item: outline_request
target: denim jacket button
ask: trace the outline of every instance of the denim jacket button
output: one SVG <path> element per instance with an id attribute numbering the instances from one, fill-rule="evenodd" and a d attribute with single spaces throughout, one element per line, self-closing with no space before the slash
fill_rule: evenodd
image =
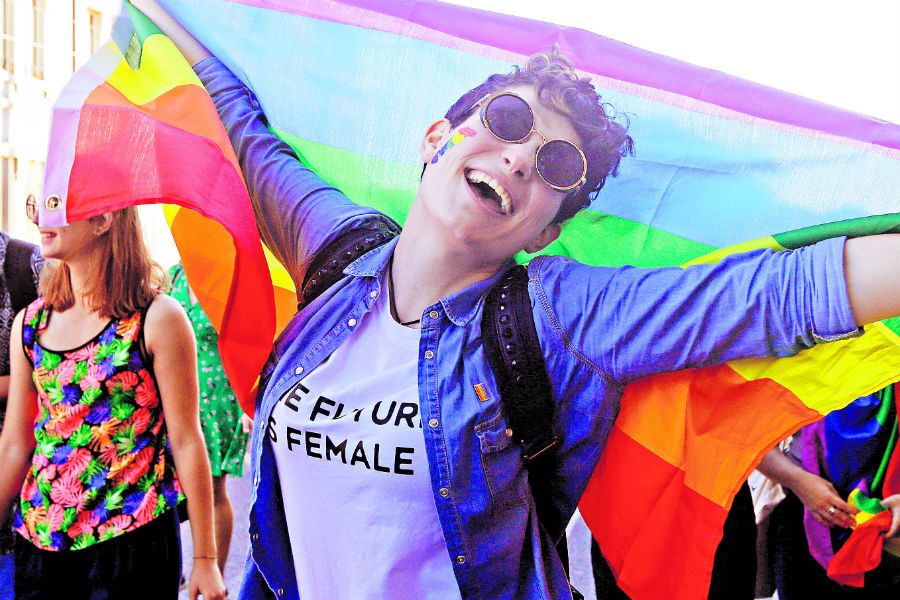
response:
<path id="1" fill-rule="evenodd" d="M 458 555 L 456 558 L 456 562 L 461 565 L 465 564 L 466 562 L 466 557 L 463 555 Z"/>
<path id="2" fill-rule="evenodd" d="M 297 366 L 294 371 L 295 375 L 299 375 L 303 373 L 304 369 L 302 366 Z"/>
<path id="3" fill-rule="evenodd" d="M 251 535 L 253 541 L 257 541 L 259 538 L 259 534 L 257 533 L 255 533 Z"/>
<path id="4" fill-rule="evenodd" d="M 432 319 L 438 319 L 439 317 L 440 316 L 438 311 L 437 310 L 433 310 L 429 312 L 429 317 Z"/>
<path id="5" fill-rule="evenodd" d="M 284 588 L 280 587 L 279 587 L 277 591 L 277 593 L 279 596 L 283 596 L 284 594 Z"/>
<path id="6" fill-rule="evenodd" d="M 429 427 L 433 428 L 437 428 L 439 426 L 439 422 L 437 418 L 433 418 L 428 421 L 428 423 Z"/>
<path id="7" fill-rule="evenodd" d="M 444 487 L 439 489 L 439 494 L 441 497 L 446 498 L 450 496 L 450 491 L 448 488 Z"/>
<path id="8" fill-rule="evenodd" d="M 376 299 L 378 295 L 378 292 L 374 290 L 372 291 L 371 291 L 369 295 L 371 299 Z"/>
<path id="9" fill-rule="evenodd" d="M 429 360 L 434 358 L 434 352 L 430 350 L 429 350 L 424 353 L 424 357 Z"/>
<path id="10" fill-rule="evenodd" d="M 357 320 L 353 318 L 350 318 L 347 323 L 348 327 L 353 327 L 357 324 Z"/>

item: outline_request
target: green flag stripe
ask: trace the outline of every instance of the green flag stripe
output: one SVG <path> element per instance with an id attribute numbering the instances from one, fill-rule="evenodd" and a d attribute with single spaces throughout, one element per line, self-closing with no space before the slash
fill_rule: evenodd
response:
<path id="1" fill-rule="evenodd" d="M 879 424 L 883 425 L 887 422 L 887 418 L 891 412 L 891 409 L 894 403 L 893 386 L 888 386 L 882 389 L 879 393 L 881 404 L 878 414 L 876 415 L 876 419 Z"/>
<path id="2" fill-rule="evenodd" d="M 590 210 L 584 210 L 565 223 L 559 240 L 551 244 L 540 253 L 567 256 L 586 264 L 608 266 L 632 265 L 642 267 L 677 266 L 714 251 L 713 247 L 633 221 L 603 214 Z M 522 262 L 529 259 L 529 255 L 522 254 L 518 259 Z"/>
<path id="3" fill-rule="evenodd" d="M 127 8 L 135 34 L 140 44 L 143 45 L 146 39 L 155 34 L 162 34 L 162 31 L 148 18 L 140 11 L 133 6 L 130 1 L 125 1 L 125 7 Z"/>
<path id="4" fill-rule="evenodd" d="M 899 336 L 900 336 L 900 316 L 882 321 L 882 323 L 888 327 L 892 332 Z"/>
<path id="5" fill-rule="evenodd" d="M 900 213 L 891 214 L 870 216 L 808 227 L 773 236 L 779 244 L 788 249 L 796 248 L 814 243 L 828 238 L 842 236 L 857 237 L 882 233 L 900 233 Z"/>
<path id="6" fill-rule="evenodd" d="M 585 210 L 565 223 L 560 239 L 540 253 L 569 256 L 587 264 L 610 266 L 631 265 L 645 267 L 678 265 L 715 250 L 712 246 L 700 243 L 636 222 Z M 421 166 L 411 166 L 366 156 L 302 139 L 285 132 L 276 130 L 276 134 L 292 146 L 305 165 L 315 165 L 315 170 L 320 177 L 338 187 L 355 202 L 378 209 L 401 223 L 405 220 L 414 195 L 421 171 Z M 523 253 L 517 258 L 522 262 L 529 260 L 531 256 Z"/>
<path id="7" fill-rule="evenodd" d="M 602 214 L 588 209 L 566 222 L 559 240 L 551 244 L 540 253 L 572 257 L 586 264 L 612 266 L 632 265 L 640 267 L 674 266 L 685 264 L 720 249 L 637 222 Z M 315 165 L 315 170 L 324 180 L 336 185 L 355 202 L 378 209 L 402 224 L 407 216 L 421 171 L 421 167 L 375 158 L 302 139 L 289 133 L 275 130 L 276 134 L 293 147 L 305 165 Z M 889 232 L 900 232 L 900 213 L 859 218 L 805 228 L 737 245 L 723 250 L 722 256 L 756 247 L 768 247 L 772 240 L 785 249 L 801 247 L 832 237 L 846 235 L 853 237 Z M 900 336 L 900 321 L 887 325 Z M 526 263 L 533 256 L 522 253 L 516 259 Z"/>

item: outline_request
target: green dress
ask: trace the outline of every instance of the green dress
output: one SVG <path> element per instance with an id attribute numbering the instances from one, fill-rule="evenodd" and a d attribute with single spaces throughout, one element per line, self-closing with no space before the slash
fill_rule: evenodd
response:
<path id="1" fill-rule="evenodd" d="M 189 295 L 187 281 L 181 264 L 176 264 L 169 273 L 173 289 L 168 293 L 180 303 L 189 317 L 196 339 L 198 356 L 199 398 L 200 421 L 214 478 L 223 475 L 242 476 L 244 457 L 249 435 L 244 433 L 240 421 L 242 411 L 224 372 L 217 344 L 218 335 L 199 303 L 192 304 Z"/>

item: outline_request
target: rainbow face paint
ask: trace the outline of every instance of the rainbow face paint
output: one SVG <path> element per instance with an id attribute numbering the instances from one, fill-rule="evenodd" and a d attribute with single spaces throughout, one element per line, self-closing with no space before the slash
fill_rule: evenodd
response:
<path id="1" fill-rule="evenodd" d="M 437 152 L 430 161 L 431 164 L 436 164 L 440 158 L 450 149 L 461 142 L 468 137 L 474 137 L 478 134 L 474 130 L 468 127 L 462 127 L 455 132 L 451 137 Z"/>

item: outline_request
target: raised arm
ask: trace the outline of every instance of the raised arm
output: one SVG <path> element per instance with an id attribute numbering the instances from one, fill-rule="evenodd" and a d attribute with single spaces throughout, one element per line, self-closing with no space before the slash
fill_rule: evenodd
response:
<path id="1" fill-rule="evenodd" d="M 845 246 L 845 273 L 849 300 L 857 324 L 862 325 L 900 315 L 900 234 L 886 234 L 857 238 L 848 240 Z"/>
<path id="2" fill-rule="evenodd" d="M 348 228 L 367 218 L 383 216 L 377 211 L 354 204 L 341 192 L 323 181 L 312 171 L 304 167 L 291 147 L 270 131 L 267 119 L 252 91 L 236 77 L 197 40 L 159 6 L 155 0 L 138 0 L 133 3 L 156 23 L 184 54 L 211 95 L 237 155 L 251 198 L 258 228 L 264 242 L 288 271 L 299 290 L 309 260 L 316 251 Z"/>

